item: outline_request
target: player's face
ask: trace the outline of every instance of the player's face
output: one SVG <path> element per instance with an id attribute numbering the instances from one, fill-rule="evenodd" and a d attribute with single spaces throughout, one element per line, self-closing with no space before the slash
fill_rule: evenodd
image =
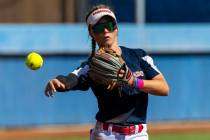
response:
<path id="1" fill-rule="evenodd" d="M 117 40 L 117 25 L 116 21 L 115 21 L 110 17 L 103 17 L 96 25 L 92 26 L 90 30 L 91 30 L 91 34 L 92 36 L 98 44 L 100 47 L 107 46 L 112 46 Z"/>

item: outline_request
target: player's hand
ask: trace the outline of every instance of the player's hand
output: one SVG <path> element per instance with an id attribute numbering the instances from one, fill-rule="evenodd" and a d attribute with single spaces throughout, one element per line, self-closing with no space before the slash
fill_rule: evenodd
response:
<path id="1" fill-rule="evenodd" d="M 56 91 L 56 89 L 63 90 L 65 89 L 65 85 L 57 79 L 53 79 L 49 81 L 46 86 L 45 91 L 45 95 L 48 97 L 53 97 L 53 95 Z"/>
<path id="2" fill-rule="evenodd" d="M 131 86 L 133 85 L 135 79 L 133 75 L 132 73 L 132 75 L 128 82 L 128 85 Z M 121 69 L 118 74 L 119 78 L 123 78 L 125 75 L 125 71 L 122 69 Z"/>

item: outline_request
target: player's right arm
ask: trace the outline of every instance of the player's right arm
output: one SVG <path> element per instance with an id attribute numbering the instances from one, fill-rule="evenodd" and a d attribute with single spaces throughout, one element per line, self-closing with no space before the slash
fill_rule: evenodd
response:
<path id="1" fill-rule="evenodd" d="M 48 82 L 45 89 L 45 95 L 48 97 L 53 96 L 54 93 L 58 91 L 59 92 L 67 91 L 72 90 L 87 90 L 89 87 L 88 82 L 87 73 L 89 69 L 89 67 L 87 63 L 83 63 L 80 67 L 76 69 L 68 75 L 66 76 L 60 75 L 53 79 L 48 81 Z"/>
<path id="2" fill-rule="evenodd" d="M 53 96 L 54 93 L 58 91 L 60 92 L 65 91 L 67 91 L 71 89 L 77 85 L 78 84 L 78 80 L 77 76 L 71 73 L 70 74 L 66 76 L 60 75 L 53 79 L 48 81 L 48 82 L 45 89 L 45 95 L 49 97 L 52 96 Z"/>

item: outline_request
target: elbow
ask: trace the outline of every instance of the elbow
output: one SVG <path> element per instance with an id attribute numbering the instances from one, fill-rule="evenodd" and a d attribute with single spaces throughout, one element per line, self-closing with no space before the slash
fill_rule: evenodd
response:
<path id="1" fill-rule="evenodd" d="M 170 89 L 168 83 L 166 82 L 164 82 L 163 86 L 162 84 L 161 96 L 169 96 Z"/>
<path id="2" fill-rule="evenodd" d="M 168 86 L 169 85 L 166 85 L 160 88 L 159 89 L 156 93 L 155 95 L 160 96 L 169 96 L 169 90 L 170 90 Z"/>
<path id="3" fill-rule="evenodd" d="M 170 90 L 169 86 L 165 86 L 167 87 L 164 87 L 162 92 L 162 96 L 169 96 L 169 92 Z"/>
<path id="4" fill-rule="evenodd" d="M 169 94 L 169 87 L 167 86 L 168 87 L 163 87 L 156 91 L 150 92 L 152 94 L 158 96 L 168 96 Z"/>

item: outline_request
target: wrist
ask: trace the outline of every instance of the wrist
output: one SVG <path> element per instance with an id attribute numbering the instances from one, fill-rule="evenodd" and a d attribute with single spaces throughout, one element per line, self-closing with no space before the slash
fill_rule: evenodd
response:
<path id="1" fill-rule="evenodd" d="M 138 79 L 138 83 L 137 81 L 138 85 L 136 88 L 139 90 L 141 90 L 144 86 L 144 80 L 142 79 Z"/>
<path id="2" fill-rule="evenodd" d="M 136 79 L 135 76 L 132 80 L 132 82 L 131 87 L 134 88 L 135 88 L 136 82 L 135 84 Z"/>
<path id="3" fill-rule="evenodd" d="M 132 89 L 135 85 L 135 76 L 134 78 L 133 74 L 128 82 L 128 85 L 132 87 Z"/>
<path id="4" fill-rule="evenodd" d="M 141 90 L 144 86 L 144 80 L 136 78 L 134 78 L 133 82 L 131 87 L 135 89 Z"/>

